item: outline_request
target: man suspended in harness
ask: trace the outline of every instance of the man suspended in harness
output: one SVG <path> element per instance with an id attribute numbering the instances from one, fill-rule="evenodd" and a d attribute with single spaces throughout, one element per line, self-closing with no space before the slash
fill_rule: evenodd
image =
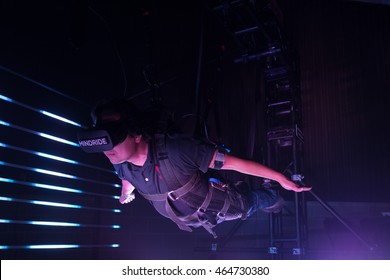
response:
<path id="1" fill-rule="evenodd" d="M 273 212 L 280 211 L 284 201 L 274 188 L 261 188 L 253 190 L 244 183 L 228 184 L 213 178 L 209 178 L 206 173 L 209 169 L 226 170 L 233 170 L 241 173 L 268 179 L 278 182 L 284 189 L 296 192 L 309 191 L 310 187 L 300 187 L 280 173 L 261 164 L 253 161 L 242 159 L 229 154 L 215 145 L 183 134 L 149 134 L 148 129 L 148 124 L 144 122 L 138 109 L 131 103 L 123 99 L 114 99 L 96 106 L 92 113 L 94 124 L 94 128 L 79 133 L 78 137 L 80 145 L 85 152 L 103 152 L 113 165 L 122 183 L 120 203 L 130 203 L 135 197 L 134 190 L 148 200 L 160 214 L 174 221 L 181 230 L 190 231 L 194 228 L 202 226 L 215 237 L 214 227 L 224 221 L 239 219 L 244 219 L 260 209 L 266 212 Z"/>

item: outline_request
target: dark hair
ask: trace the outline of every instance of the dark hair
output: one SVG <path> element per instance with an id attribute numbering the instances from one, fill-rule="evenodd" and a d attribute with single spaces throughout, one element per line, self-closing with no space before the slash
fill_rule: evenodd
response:
<path id="1" fill-rule="evenodd" d="M 114 99 L 100 101 L 91 111 L 91 116 L 93 123 L 93 127 L 98 127 L 102 125 L 102 120 L 103 116 L 118 114 L 119 116 L 119 121 L 125 123 L 130 135 L 139 135 L 143 134 L 142 125 L 142 115 L 140 111 L 134 103 L 124 98 L 112 98 Z"/>
<path id="2" fill-rule="evenodd" d="M 124 98 L 114 98 L 109 100 L 104 100 L 98 103 L 91 112 L 91 116 L 95 127 L 102 125 L 102 117 L 108 115 L 119 114 L 119 121 L 125 121 L 128 129 L 128 133 L 133 136 L 136 135 L 142 135 L 146 139 L 150 139 L 154 133 L 168 133 L 168 134 L 181 132 L 173 119 L 173 115 L 163 107 L 154 105 L 144 110 L 140 110 L 133 102 Z"/>

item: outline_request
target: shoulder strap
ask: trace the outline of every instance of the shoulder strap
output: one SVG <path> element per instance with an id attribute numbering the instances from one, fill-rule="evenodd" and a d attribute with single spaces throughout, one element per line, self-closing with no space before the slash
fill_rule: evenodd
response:
<path id="1" fill-rule="evenodd" d="M 166 147 L 166 135 L 162 134 L 156 134 L 153 139 L 152 146 L 154 157 L 154 162 L 161 172 L 160 174 L 166 182 L 168 186 L 169 190 L 174 190 L 186 184 L 184 177 L 180 181 L 179 175 L 175 171 L 169 158 Z"/>

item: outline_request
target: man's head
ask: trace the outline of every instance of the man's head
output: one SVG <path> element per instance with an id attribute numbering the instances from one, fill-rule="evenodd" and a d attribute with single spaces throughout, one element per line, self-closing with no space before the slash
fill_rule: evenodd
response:
<path id="1" fill-rule="evenodd" d="M 93 122 L 93 127 L 99 127 L 103 126 L 108 123 L 113 122 L 120 122 L 126 125 L 129 134 L 136 135 L 141 134 L 140 129 L 140 113 L 137 107 L 130 101 L 126 99 L 122 98 L 115 98 L 107 101 L 103 101 L 97 104 L 92 110 L 91 115 Z"/>
<path id="2" fill-rule="evenodd" d="M 112 99 L 108 101 L 101 102 L 95 106 L 91 113 L 91 115 L 93 122 L 93 127 L 78 134 L 79 143 L 82 149 L 87 152 L 104 152 L 112 150 L 112 149 L 125 141 L 127 137 L 131 137 L 140 136 L 142 133 L 140 127 L 140 113 L 136 106 L 131 102 L 125 99 L 118 99 Z"/>

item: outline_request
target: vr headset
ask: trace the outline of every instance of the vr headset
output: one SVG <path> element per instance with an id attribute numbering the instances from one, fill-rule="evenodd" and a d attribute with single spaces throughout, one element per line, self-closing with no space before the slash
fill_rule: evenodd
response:
<path id="1" fill-rule="evenodd" d="M 100 125 L 96 127 L 80 132 L 77 135 L 80 147 L 87 153 L 97 153 L 111 150 L 117 145 L 123 142 L 126 138 L 128 134 L 128 128 L 126 123 L 122 121 L 115 121 Z"/>

